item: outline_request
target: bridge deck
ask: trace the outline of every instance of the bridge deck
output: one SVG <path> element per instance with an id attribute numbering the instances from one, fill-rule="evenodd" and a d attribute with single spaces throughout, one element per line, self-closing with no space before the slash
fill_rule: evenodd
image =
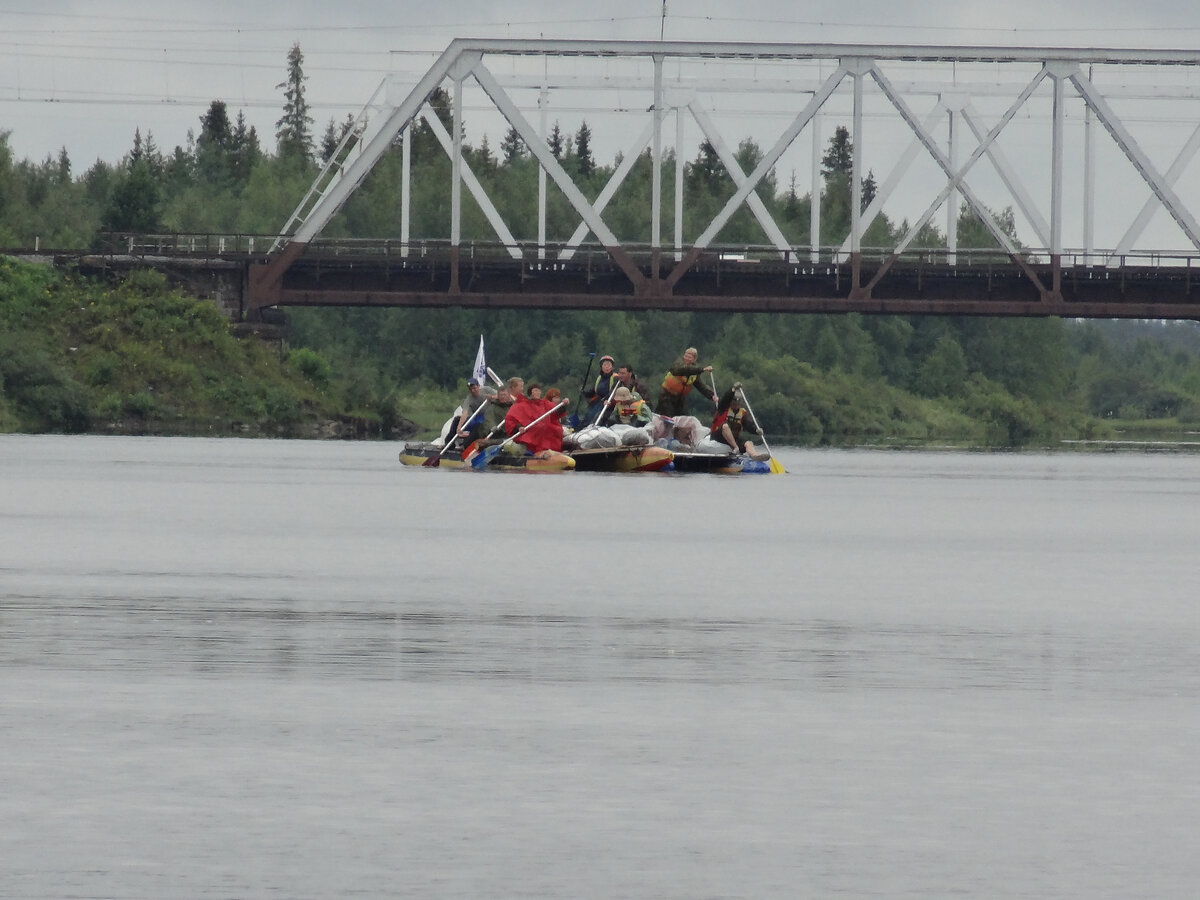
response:
<path id="1" fill-rule="evenodd" d="M 271 306 L 443 307 L 821 313 L 1200 319 L 1200 296 L 1193 279 L 1200 257 L 1164 254 L 1109 259 L 1103 251 L 1062 257 L 1054 292 L 1056 268 L 1044 252 L 1032 251 L 1019 262 L 998 251 L 959 250 L 952 265 L 944 249 L 911 251 L 894 260 L 884 251 L 867 251 L 859 258 L 859 287 L 867 286 L 881 268 L 887 270 L 869 292 L 855 289 L 853 264 L 830 248 L 814 264 L 807 249 L 784 256 L 772 248 L 716 248 L 699 255 L 669 289 L 665 281 L 677 264 L 674 249 L 654 254 L 644 247 L 631 250 L 628 257 L 648 282 L 640 291 L 604 248 L 584 245 L 568 260 L 559 260 L 563 247 L 524 245 L 514 248 L 485 243 L 465 244 L 456 254 L 445 241 L 320 241 L 309 245 L 283 268 L 277 287 L 268 295 L 255 294 L 254 273 L 267 267 L 270 238 L 258 236 L 164 235 L 117 241 L 109 253 L 90 256 L 97 264 L 116 267 L 151 265 L 171 271 L 185 265 L 192 273 L 242 271 L 244 315 Z"/>
<path id="2" fill-rule="evenodd" d="M 1004 255 L 961 254 L 956 264 L 919 257 L 896 259 L 867 297 L 854 290 L 851 262 L 783 260 L 776 254 L 706 253 L 682 275 L 669 291 L 657 289 L 652 279 L 649 290 L 636 292 L 625 274 L 604 251 L 588 251 L 564 263 L 504 258 L 491 254 L 462 255 L 455 289 L 450 255 L 438 252 L 383 258 L 362 254 L 307 254 L 294 262 L 284 275 L 278 305 L 447 306 L 559 309 L 692 310 L 753 312 L 939 314 L 972 315 L 1165 318 L 1200 318 L 1200 301 L 1190 264 L 1129 266 L 1075 265 L 1061 269 L 1058 295 L 1047 298 L 1016 263 Z M 633 257 L 641 273 L 667 279 L 676 262 L 669 252 L 655 265 L 648 253 Z M 886 260 L 867 258 L 860 263 L 859 282 L 867 285 Z M 1026 263 L 1047 287 L 1053 283 L 1053 265 L 1035 262 Z"/>

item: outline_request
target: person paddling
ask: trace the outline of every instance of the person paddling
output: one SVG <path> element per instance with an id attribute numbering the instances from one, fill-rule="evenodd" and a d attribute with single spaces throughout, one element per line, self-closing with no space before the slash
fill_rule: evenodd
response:
<path id="1" fill-rule="evenodd" d="M 610 396 L 617 383 L 617 377 L 614 371 L 614 358 L 609 355 L 603 355 L 600 362 L 600 373 L 592 384 L 588 388 L 585 394 L 585 399 L 588 404 L 583 421 L 589 423 L 595 422 L 605 402 Z"/>
<path id="2" fill-rule="evenodd" d="M 740 397 L 741 383 L 736 381 L 731 388 L 721 396 L 711 430 L 711 438 L 728 444 L 735 454 L 744 453 L 757 460 L 768 459 L 770 454 L 758 454 L 751 440 L 743 440 L 743 433 L 762 435 L 761 428 L 752 416 L 742 404 Z"/>
<path id="3" fill-rule="evenodd" d="M 686 410 L 686 399 L 693 387 L 715 404 L 717 399 L 712 389 L 700 379 L 701 374 L 712 372 L 712 366 L 697 366 L 698 351 L 694 346 L 685 350 L 682 356 L 673 363 L 665 376 L 655 412 L 663 416 L 672 417 L 683 415 Z"/>

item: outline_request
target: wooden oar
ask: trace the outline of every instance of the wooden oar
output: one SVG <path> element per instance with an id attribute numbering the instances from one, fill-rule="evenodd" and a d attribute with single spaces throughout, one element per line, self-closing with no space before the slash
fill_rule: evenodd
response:
<path id="1" fill-rule="evenodd" d="M 737 391 L 740 395 L 743 404 L 754 420 L 755 424 L 759 429 L 759 433 L 764 447 L 770 455 L 769 469 L 772 474 L 786 474 L 786 469 L 778 461 L 774 456 L 767 441 L 760 421 L 754 413 L 745 395 L 744 389 L 738 388 Z"/>
<path id="2" fill-rule="evenodd" d="M 481 469 L 487 466 L 491 461 L 502 449 L 505 443 L 514 440 L 557 410 L 566 406 L 569 401 L 563 400 L 521 428 L 504 442 L 487 447 L 480 451 L 469 461 L 472 468 Z"/>
<path id="3" fill-rule="evenodd" d="M 448 439 L 437 456 L 429 458 L 422 463 L 422 467 L 439 467 L 441 459 L 452 445 L 457 437 L 457 434 L 452 436 L 448 435 Z M 468 421 L 481 413 L 490 401 L 491 398 L 485 398 L 484 402 L 480 405 L 476 411 L 469 417 Z M 460 429 L 462 424 L 460 416 Z"/>

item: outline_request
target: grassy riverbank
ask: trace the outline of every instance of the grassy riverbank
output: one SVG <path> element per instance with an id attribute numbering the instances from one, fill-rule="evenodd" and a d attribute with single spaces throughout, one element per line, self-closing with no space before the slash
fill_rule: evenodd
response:
<path id="1" fill-rule="evenodd" d="M 324 360 L 309 350 L 288 355 L 260 340 L 235 338 L 215 305 L 169 290 L 160 274 L 140 271 L 118 286 L 82 280 L 49 267 L 0 257 L 0 431 L 282 436 L 286 437 L 393 436 L 410 433 L 415 427 L 406 421 L 397 404 L 366 409 L 349 406 Z"/>

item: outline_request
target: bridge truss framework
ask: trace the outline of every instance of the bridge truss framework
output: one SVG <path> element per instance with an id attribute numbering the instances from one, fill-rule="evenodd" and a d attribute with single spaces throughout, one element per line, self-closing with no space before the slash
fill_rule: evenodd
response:
<path id="1" fill-rule="evenodd" d="M 879 312 L 976 312 L 1025 315 L 1130 315 L 1200 318 L 1191 286 L 1191 254 L 1200 254 L 1195 191 L 1179 193 L 1200 138 L 1200 52 L 1094 49 L 458 39 L 406 93 L 385 78 L 284 227 L 267 261 L 249 272 L 248 310 L 289 303 L 389 303 L 383 295 L 397 289 L 411 305 L 555 305 L 551 295 L 579 295 L 556 305 L 593 307 L 737 308 L 738 290 L 760 299 L 776 290 L 752 279 L 729 277 L 736 267 L 726 258 L 724 285 L 715 289 L 700 274 L 722 259 L 713 243 L 739 207 L 747 206 L 768 239 L 763 269 L 810 288 L 778 291 L 781 302 L 794 293 L 802 302 L 774 308 Z M 820 197 L 821 117 L 848 99 L 853 154 L 849 196 L 861 197 L 867 146 L 889 168 L 869 206 L 851 203 L 849 235 L 838 248 L 820 248 L 820 202 L 811 203 L 810 243 L 803 247 L 791 245 L 755 190 L 808 129 L 813 199 Z M 387 261 L 384 278 L 362 286 L 327 259 L 320 274 L 294 266 L 396 140 L 404 147 L 398 258 Z M 463 115 L 466 87 L 478 88 L 539 164 L 539 222 L 537 242 L 518 242 L 463 156 Z M 554 91 L 620 91 L 626 99 L 622 134 L 637 134 L 599 196 L 589 202 L 546 142 L 549 98 Z M 445 257 L 434 263 L 415 255 L 409 233 L 411 125 L 421 117 L 451 157 L 450 233 Z M 735 185 L 735 192 L 689 244 L 683 238 L 684 123 L 708 141 Z M 785 125 L 751 172 L 742 170 L 714 114 L 721 97 L 765 96 L 786 110 Z M 1149 192 L 1140 208 L 1104 209 L 1105 221 L 1126 220 L 1123 236 L 1107 251 L 1095 248 L 1097 122 Z M 927 204 L 893 248 L 864 248 L 863 234 L 921 159 L 934 162 L 938 179 Z M 647 147 L 652 159 L 650 234 L 638 243 L 621 242 L 602 217 L 606 207 Z M 940 209 L 946 212 L 946 243 L 939 272 L 955 276 L 962 298 L 928 290 L 937 280 L 927 251 L 919 257 L 926 277 L 913 277 L 909 247 Z M 1134 134 L 1146 107 L 1162 102 L 1173 125 L 1193 128 L 1166 169 Z M 465 261 L 461 236 L 463 187 L 470 192 L 496 232 L 499 258 Z M 974 183 L 983 159 L 1038 245 L 1020 247 L 999 224 Z M 1015 165 L 1001 148 L 1001 136 L 1048 105 L 1049 152 L 1042 158 L 1025 151 Z M 1159 209 L 1170 216 L 1187 246 L 1176 256 L 1155 251 L 1150 267 L 1133 267 L 1138 241 Z M 553 181 L 581 220 L 568 242 L 552 245 L 546 239 L 546 179 Z M 1001 247 L 984 260 L 957 248 L 956 222 L 961 197 Z M 675 129 L 674 236 L 670 247 L 662 245 L 664 133 L 671 115 Z M 1072 249 L 1064 245 L 1067 182 L 1082 167 L 1082 241 Z M 1083 105 L 1081 165 L 1067 165 L 1069 104 Z M 450 82 L 454 127 L 448 132 L 428 104 L 433 91 Z M 884 113 L 905 127 L 908 143 L 871 141 Z M 390 285 L 397 270 L 430 270 L 428 283 Z M 513 95 L 535 90 L 539 124 L 536 128 Z M 590 231 L 605 256 L 578 253 Z M 976 310 L 971 299 L 997 300 Z M 567 277 L 586 264 L 586 278 Z M 595 277 L 606 266 L 619 277 Z M 551 60 L 567 71 L 550 75 Z"/>

